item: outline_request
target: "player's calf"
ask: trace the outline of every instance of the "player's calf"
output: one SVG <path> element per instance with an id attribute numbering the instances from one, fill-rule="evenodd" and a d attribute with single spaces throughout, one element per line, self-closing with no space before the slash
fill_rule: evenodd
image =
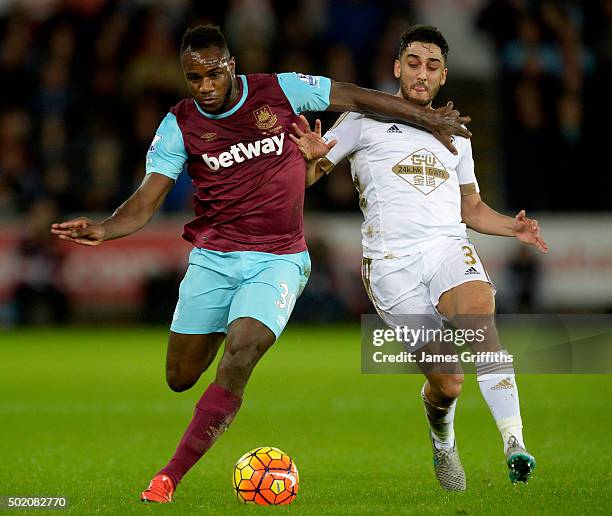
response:
<path id="1" fill-rule="evenodd" d="M 428 380 L 424 385 L 421 391 L 425 412 L 434 446 L 440 449 L 450 450 L 454 447 L 455 443 L 454 420 L 457 398 L 460 392 L 463 375 L 445 375 L 439 374 L 428 376 Z"/>
<path id="2" fill-rule="evenodd" d="M 466 477 L 457 450 L 454 428 L 454 418 L 457 401 L 463 380 L 463 374 L 437 374 L 428 376 L 428 381 L 423 387 L 421 393 L 430 430 L 430 436 L 432 444 L 434 472 L 441 486 L 447 491 L 464 491 L 466 487 Z"/>
<path id="3" fill-rule="evenodd" d="M 424 396 L 434 405 L 440 407 L 450 407 L 460 395 L 464 379 L 463 373 L 458 373 L 454 374 L 431 374 L 427 375 L 428 380 L 423 389 Z"/>
<path id="4" fill-rule="evenodd" d="M 196 405 L 194 415 L 181 440 L 174 455 L 166 466 L 157 473 L 148 489 L 145 493 L 152 490 L 158 493 L 159 489 L 154 489 L 159 482 L 159 478 L 167 477 L 173 490 L 177 487 L 183 477 L 208 450 L 230 425 L 237 413 L 242 403 L 242 398 L 212 382 L 208 387 Z M 148 501 L 161 501 L 148 496 Z M 170 499 L 165 501 L 171 501 L 171 492 Z"/>

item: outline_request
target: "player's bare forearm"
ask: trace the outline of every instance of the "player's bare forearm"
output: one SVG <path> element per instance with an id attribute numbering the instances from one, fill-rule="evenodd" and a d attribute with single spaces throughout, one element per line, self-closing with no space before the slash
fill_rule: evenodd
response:
<path id="1" fill-rule="evenodd" d="M 452 143 L 451 135 L 456 135 L 470 139 L 471 133 L 463 126 L 472 120 L 467 116 L 460 116 L 459 112 L 453 109 L 452 103 L 437 109 L 424 108 L 408 101 L 402 97 L 359 87 L 351 83 L 343 83 L 333 81 L 331 86 L 329 111 L 352 111 L 372 115 L 379 115 L 401 120 L 420 127 L 430 132 L 452 152 L 458 154 Z"/>
<path id="2" fill-rule="evenodd" d="M 499 236 L 505 236 L 510 237 L 515 236 L 513 228 L 514 218 L 502 214 L 494 210 L 481 200 L 467 207 L 462 203 L 462 220 L 469 228 L 480 233 Z"/>
<path id="3" fill-rule="evenodd" d="M 101 223 L 82 217 L 51 225 L 51 233 L 63 240 L 84 245 L 93 246 L 99 245 L 106 240 L 116 239 L 134 233 L 148 223 L 165 198 L 174 183 L 173 180 L 161 174 L 153 173 L 147 175 L 135 193 L 117 209 L 113 215 Z"/>
<path id="4" fill-rule="evenodd" d="M 481 200 L 479 193 L 473 193 L 461 197 L 461 211 L 462 219 L 468 227 L 478 232 L 485 234 L 516 237 L 522 243 L 533 246 L 544 254 L 548 252 L 548 245 L 542 237 L 538 221 L 527 217 L 525 210 L 521 210 L 514 218 L 498 213 Z"/>
<path id="5" fill-rule="evenodd" d="M 431 130 L 431 121 L 428 117 L 428 110 L 417 105 L 409 102 L 400 97 L 374 90 L 359 87 L 351 83 L 334 82 L 331 89 L 329 111 L 351 111 L 374 115 L 382 115 L 406 121 L 428 130 Z"/>
<path id="6" fill-rule="evenodd" d="M 310 186 L 317 182 L 319 179 L 325 175 L 324 171 L 318 166 L 319 158 L 314 160 L 308 161 L 306 163 L 307 168 L 306 173 L 306 187 Z"/>
<path id="7" fill-rule="evenodd" d="M 105 219 L 102 223 L 105 232 L 104 236 L 104 240 L 111 240 L 127 236 L 143 228 L 151 219 L 155 211 L 145 204 L 141 202 L 138 195 L 135 193 L 114 212 L 109 218 Z"/>
<path id="8" fill-rule="evenodd" d="M 151 219 L 163 202 L 166 196 L 174 184 L 173 180 L 161 174 L 154 173 L 146 175 L 140 186 L 129 199 L 124 202 L 111 216 L 102 222 L 105 231 L 104 240 L 110 240 L 120 238 L 131 234 L 143 228 Z"/>

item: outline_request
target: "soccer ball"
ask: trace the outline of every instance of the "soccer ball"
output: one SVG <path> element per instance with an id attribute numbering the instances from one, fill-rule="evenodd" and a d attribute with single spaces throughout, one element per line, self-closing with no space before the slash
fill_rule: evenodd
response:
<path id="1" fill-rule="evenodd" d="M 258 447 L 244 454 L 235 465 L 233 479 L 233 486 L 238 500 L 246 504 L 269 505 L 287 505 L 293 502 L 296 497 L 299 486 L 299 477 L 297 467 L 291 458 L 285 452 L 273 447 Z"/>

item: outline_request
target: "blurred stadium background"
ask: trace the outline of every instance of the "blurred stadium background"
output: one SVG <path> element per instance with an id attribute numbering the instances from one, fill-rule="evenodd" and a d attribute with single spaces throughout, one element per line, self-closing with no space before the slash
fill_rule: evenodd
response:
<path id="1" fill-rule="evenodd" d="M 226 34 L 240 73 L 294 71 L 325 76 L 394 93 L 397 87 L 391 72 L 401 31 L 412 23 L 436 24 L 450 41 L 449 79 L 436 104 L 452 99 L 462 112 L 472 116 L 473 146 L 483 198 L 500 211 L 514 213 L 523 208 L 539 219 L 552 251 L 544 258 L 508 239 L 477 236 L 475 242 L 497 286 L 500 312 L 612 312 L 612 177 L 605 153 L 610 137 L 612 70 L 612 0 L 540 0 L 308 0 L 288 2 L 277 0 L 190 1 L 116 0 L 1 0 L 0 9 L 0 327 L 95 322 L 168 324 L 189 248 L 180 238 L 183 223 L 191 218 L 191 185 L 184 173 L 153 223 L 139 234 L 92 249 L 58 242 L 48 234 L 49 223 L 74 215 L 108 216 L 142 180 L 146 150 L 167 109 L 187 93 L 176 55 L 183 30 L 198 23 L 218 23 Z M 314 266 L 311 280 L 295 311 L 296 322 L 350 321 L 371 310 L 360 280 L 360 220 L 356 194 L 346 165 L 306 192 L 306 229 Z M 323 114 L 324 130 L 334 122 L 335 114 Z"/>

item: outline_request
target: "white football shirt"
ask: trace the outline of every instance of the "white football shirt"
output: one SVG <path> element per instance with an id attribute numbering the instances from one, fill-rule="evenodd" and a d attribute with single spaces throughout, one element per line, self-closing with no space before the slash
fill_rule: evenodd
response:
<path id="1" fill-rule="evenodd" d="M 480 192 L 474 172 L 471 144 L 467 138 L 455 137 L 453 142 L 459 153 L 454 155 L 429 133 L 401 123 L 373 119 L 363 115 L 350 112 L 342 115 L 336 124 L 323 136 L 327 141 L 336 139 L 338 143 L 326 156 L 333 166 L 348 156 L 354 183 L 359 193 L 359 203 L 364 216 L 362 231 L 363 255 L 368 258 L 388 258 L 408 255 L 426 248 L 439 236 L 466 238 L 466 227 L 461 221 L 461 202 L 460 185 L 467 185 L 466 190 L 471 193 Z"/>

